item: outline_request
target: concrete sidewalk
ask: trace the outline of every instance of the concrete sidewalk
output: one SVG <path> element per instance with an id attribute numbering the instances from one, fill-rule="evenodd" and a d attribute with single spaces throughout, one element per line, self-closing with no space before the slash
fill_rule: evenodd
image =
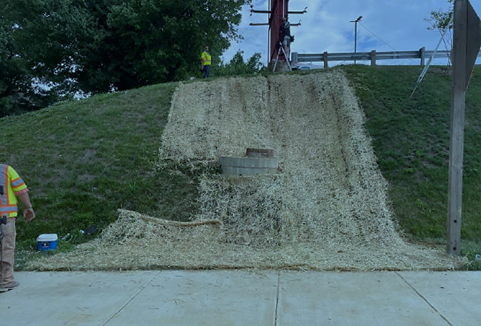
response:
<path id="1" fill-rule="evenodd" d="M 2 325 L 21 326 L 98 325 L 118 326 L 131 325 L 176 325 L 274 326 L 353 325 L 357 326 L 390 325 L 474 326 L 481 325 L 481 272 L 371 272 L 367 273 L 246 271 L 141 271 L 137 272 L 20 272 L 16 273 L 16 280 L 21 283 L 19 288 L 0 295 L 0 319 Z"/>

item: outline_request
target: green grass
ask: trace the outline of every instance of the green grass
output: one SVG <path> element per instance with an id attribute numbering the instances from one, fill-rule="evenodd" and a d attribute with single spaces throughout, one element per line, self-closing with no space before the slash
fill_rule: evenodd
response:
<path id="1" fill-rule="evenodd" d="M 187 219 L 186 212 L 195 209 L 196 186 L 188 176 L 171 174 L 168 169 L 155 169 L 162 132 L 168 117 L 171 98 L 177 84 L 164 84 L 119 93 L 96 96 L 90 99 L 61 104 L 36 112 L 0 120 L 0 161 L 12 165 L 27 183 L 37 217 L 32 223 L 27 223 L 22 219 L 18 220 L 17 235 L 19 248 L 32 248 L 38 235 L 44 233 L 56 233 L 60 236 L 67 234 L 79 234 L 79 230 L 85 230 L 94 225 L 101 229 L 116 219 L 118 207 L 174 219 Z M 83 242 L 78 237 L 74 242 Z"/>
<path id="2" fill-rule="evenodd" d="M 448 186 L 448 177 L 451 95 L 451 78 L 447 67 L 432 67 L 410 101 L 406 103 L 423 68 L 416 66 L 350 66 L 343 68 L 355 89 L 366 118 L 365 126 L 372 139 L 374 148 L 381 171 L 390 184 L 389 193 L 395 213 L 402 229 L 415 240 L 427 240 L 445 241 L 446 237 Z M 481 186 L 481 80 L 478 76 L 481 72 L 481 67 L 476 67 L 474 76 L 468 88 L 466 103 L 463 201 L 462 220 L 462 252 L 468 256 L 481 253 L 481 194 L 480 190 Z"/>
<path id="3" fill-rule="evenodd" d="M 72 245 L 86 241 L 92 237 L 81 236 L 78 230 L 85 230 L 94 225 L 101 229 L 116 220 L 118 207 L 175 220 L 187 220 L 198 208 L 196 201 L 198 176 L 188 171 L 187 167 L 177 166 L 183 173 L 171 173 L 172 167 L 156 168 L 163 129 L 167 121 L 171 98 L 177 83 L 158 85 L 122 92 L 97 96 L 85 100 L 64 103 L 39 111 L 0 120 L 0 161 L 12 165 L 28 184 L 38 218 L 31 223 L 18 220 L 18 269 L 29 259 L 34 259 L 40 255 L 33 252 L 36 237 L 42 233 L 73 234 L 75 238 L 61 247 L 71 251 Z M 449 72 L 444 67 L 432 67 L 411 100 L 405 104 L 423 67 L 416 66 L 382 66 L 374 67 L 358 65 L 342 67 L 353 86 L 366 116 L 366 128 L 371 137 L 381 171 L 390 184 L 389 191 L 396 217 L 402 229 L 414 241 L 439 244 L 446 242 L 447 198 L 451 82 Z M 466 104 L 465 154 L 462 224 L 462 254 L 473 260 L 476 254 L 481 254 L 481 185 L 481 88 L 480 67 L 476 67 L 474 77 L 469 85 Z M 466 269 L 481 269 L 481 264 L 473 262 Z"/>

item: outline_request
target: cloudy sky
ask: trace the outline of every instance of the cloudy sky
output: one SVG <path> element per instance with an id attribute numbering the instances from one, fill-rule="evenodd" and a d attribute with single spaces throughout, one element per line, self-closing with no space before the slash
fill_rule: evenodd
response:
<path id="1" fill-rule="evenodd" d="M 384 51 L 414 51 L 426 46 L 426 50 L 434 50 L 441 37 L 440 32 L 427 30 L 428 24 L 424 19 L 430 17 L 431 11 L 440 9 L 445 10 L 450 9 L 447 0 L 289 0 L 289 10 L 302 11 L 307 6 L 307 13 L 302 15 L 289 15 L 290 23 L 302 23 L 297 27 L 291 27 L 291 34 L 295 35 L 295 40 L 292 44 L 292 52 L 305 53 L 321 53 L 326 51 L 331 53 L 346 52 L 354 52 L 354 25 L 351 21 L 364 16 L 358 25 L 357 52 Z M 267 64 L 267 50 L 268 28 L 264 26 L 249 26 L 250 23 L 262 23 L 267 22 L 268 18 L 267 14 L 250 14 L 250 6 L 244 6 L 243 11 L 243 18 L 238 30 L 245 39 L 239 43 L 233 44 L 223 57 L 227 63 L 238 50 L 244 51 L 244 59 L 250 58 L 256 51 L 262 54 L 262 63 Z M 258 10 L 267 10 L 268 0 L 253 0 L 254 8 Z M 470 0 L 477 13 L 481 16 L 481 0 Z M 399 62 L 406 64 L 420 64 L 419 60 L 412 59 Z M 393 64 L 392 60 L 378 61 L 378 64 Z M 432 63 L 444 64 L 446 60 L 439 59 Z M 446 50 L 443 43 L 439 49 Z"/>

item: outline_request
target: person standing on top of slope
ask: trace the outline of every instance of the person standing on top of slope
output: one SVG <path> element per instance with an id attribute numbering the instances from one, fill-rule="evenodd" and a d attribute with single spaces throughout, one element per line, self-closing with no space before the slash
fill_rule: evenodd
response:
<path id="1" fill-rule="evenodd" d="M 210 75 L 211 60 L 211 56 L 209 51 L 209 47 L 207 46 L 205 46 L 204 50 L 201 55 L 200 61 L 203 74 L 203 78 L 208 78 Z"/>

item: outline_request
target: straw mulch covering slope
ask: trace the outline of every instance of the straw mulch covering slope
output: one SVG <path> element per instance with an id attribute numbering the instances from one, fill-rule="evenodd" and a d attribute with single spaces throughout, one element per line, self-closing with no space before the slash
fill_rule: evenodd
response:
<path id="1" fill-rule="evenodd" d="M 244 156 L 247 147 L 273 149 L 280 163 L 280 174 L 270 176 L 232 177 L 204 174 L 200 187 L 201 211 L 188 223 L 175 223 L 121 210 L 119 220 L 107 229 L 98 240 L 79 247 L 74 253 L 60 254 L 31 263 L 30 268 L 44 270 L 187 268 L 289 268 L 323 270 L 414 270 L 425 269 L 440 270 L 451 269 L 464 262 L 447 256 L 442 249 L 425 248 L 407 243 L 396 230 L 387 194 L 387 185 L 378 168 L 370 142 L 363 129 L 363 115 L 344 75 L 331 73 L 248 78 L 234 78 L 180 85 L 174 96 L 169 121 L 164 132 L 159 165 L 174 161 L 191 164 L 193 168 L 217 162 L 220 156 Z"/>

